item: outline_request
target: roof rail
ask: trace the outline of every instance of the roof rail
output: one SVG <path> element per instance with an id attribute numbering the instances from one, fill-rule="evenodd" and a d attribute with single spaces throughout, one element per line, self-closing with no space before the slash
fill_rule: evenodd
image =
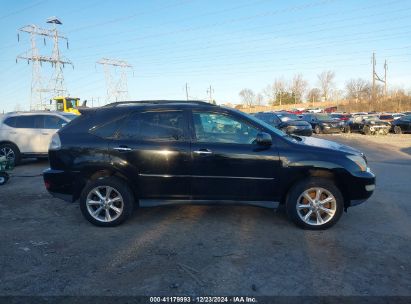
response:
<path id="1" fill-rule="evenodd" d="M 106 105 L 103 107 L 115 107 L 119 105 L 136 104 L 159 104 L 178 103 L 182 103 L 195 104 L 204 105 L 215 106 L 214 104 L 199 100 L 144 100 L 140 101 L 128 101 L 114 102 Z"/>

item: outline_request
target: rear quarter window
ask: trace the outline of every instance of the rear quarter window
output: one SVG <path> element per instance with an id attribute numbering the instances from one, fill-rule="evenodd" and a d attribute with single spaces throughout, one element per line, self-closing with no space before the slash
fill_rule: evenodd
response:
<path id="1" fill-rule="evenodd" d="M 8 126 L 11 127 L 15 127 L 16 121 L 16 117 L 9 117 L 5 119 L 3 123 Z"/>

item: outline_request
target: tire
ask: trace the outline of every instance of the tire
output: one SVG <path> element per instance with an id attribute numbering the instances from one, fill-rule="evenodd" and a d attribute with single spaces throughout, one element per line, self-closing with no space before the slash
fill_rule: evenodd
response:
<path id="1" fill-rule="evenodd" d="M 321 129 L 317 124 L 314 128 L 314 133 L 316 134 L 320 134 L 321 133 Z"/>
<path id="2" fill-rule="evenodd" d="M 402 134 L 402 130 L 401 127 L 397 126 L 395 126 L 394 129 L 394 133 L 397 134 Z"/>
<path id="3" fill-rule="evenodd" d="M 382 131 L 382 135 L 388 135 L 389 131 L 388 129 L 385 129 Z"/>
<path id="4" fill-rule="evenodd" d="M 5 172 L 0 172 L 0 186 L 6 184 L 9 179 L 9 175 Z"/>
<path id="5" fill-rule="evenodd" d="M 287 215 L 295 224 L 304 229 L 315 230 L 319 230 L 328 229 L 338 222 L 342 214 L 344 207 L 344 202 L 341 192 L 333 182 L 327 179 L 321 178 L 308 178 L 297 183 L 291 188 L 287 196 L 286 207 Z M 312 200 L 311 204 L 304 196 L 306 192 Z M 321 204 L 322 203 L 317 202 L 323 200 L 330 198 L 329 202 Z M 320 195 L 318 199 L 315 196 L 317 192 L 316 190 L 320 190 Z M 322 211 L 324 210 L 329 210 L 326 212 Z M 304 218 L 309 214 L 308 218 Z"/>
<path id="6" fill-rule="evenodd" d="M 351 129 L 350 126 L 346 126 L 343 131 L 344 131 L 344 133 L 350 134 L 351 133 Z"/>
<path id="7" fill-rule="evenodd" d="M 106 177 L 89 182 L 83 190 L 80 196 L 80 208 L 83 215 L 89 222 L 97 226 L 112 227 L 119 225 L 129 218 L 133 212 L 135 202 L 134 197 L 130 189 L 124 181 L 115 177 Z M 92 215 L 93 210 L 95 213 L 97 210 L 101 210 L 96 214 Z M 96 191 L 97 189 L 100 196 L 100 198 Z M 107 196 L 107 191 L 109 191 L 109 196 Z M 111 197 L 111 201 L 106 199 Z"/>
<path id="8" fill-rule="evenodd" d="M 0 156 L 9 156 L 8 158 L 13 160 L 15 166 L 19 164 L 21 160 L 21 156 L 20 151 L 17 146 L 11 143 L 2 143 L 4 144 L 0 144 Z"/>
<path id="9" fill-rule="evenodd" d="M 369 126 L 364 126 L 363 131 L 364 135 L 371 135 L 371 131 Z"/>

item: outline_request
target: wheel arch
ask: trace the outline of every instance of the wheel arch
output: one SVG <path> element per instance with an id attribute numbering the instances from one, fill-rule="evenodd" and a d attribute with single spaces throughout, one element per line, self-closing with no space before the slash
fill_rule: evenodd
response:
<path id="1" fill-rule="evenodd" d="M 80 196 L 82 191 L 87 184 L 88 183 L 95 180 L 107 177 L 114 177 L 118 178 L 126 183 L 130 189 L 136 199 L 138 198 L 137 194 L 138 192 L 136 187 L 136 181 L 122 171 L 112 167 L 86 167 L 81 172 L 81 178 L 76 182 L 74 191 L 73 200 L 77 200 Z"/>
<path id="2" fill-rule="evenodd" d="M 288 196 L 293 186 L 299 182 L 305 179 L 317 177 L 332 180 L 340 191 L 343 197 L 344 201 L 344 209 L 348 208 L 350 204 L 350 199 L 346 182 L 346 174 L 350 174 L 346 170 L 339 168 L 308 168 L 301 172 L 293 179 L 288 182 L 285 186 L 285 190 L 281 198 L 280 204 L 285 205 Z"/>

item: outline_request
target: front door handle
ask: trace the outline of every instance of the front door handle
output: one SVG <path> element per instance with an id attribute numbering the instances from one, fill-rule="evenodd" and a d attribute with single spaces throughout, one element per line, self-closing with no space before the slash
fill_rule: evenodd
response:
<path id="1" fill-rule="evenodd" d="M 120 146 L 119 147 L 115 147 L 112 149 L 122 152 L 131 151 L 132 149 L 126 146 Z"/>
<path id="2" fill-rule="evenodd" d="M 192 152 L 199 155 L 207 155 L 212 154 L 212 151 L 208 149 L 200 149 Z"/>

